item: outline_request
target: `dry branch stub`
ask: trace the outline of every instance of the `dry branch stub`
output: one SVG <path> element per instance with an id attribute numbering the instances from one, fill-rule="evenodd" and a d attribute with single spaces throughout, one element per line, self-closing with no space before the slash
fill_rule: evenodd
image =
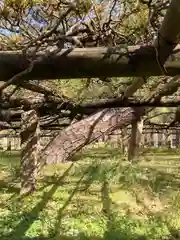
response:
<path id="1" fill-rule="evenodd" d="M 118 128 L 122 128 L 130 124 L 135 120 L 139 119 L 144 112 L 144 108 L 132 108 L 128 108 L 118 109 L 119 108 L 113 109 L 107 109 L 100 111 L 95 114 L 80 121 L 74 123 L 69 126 L 60 132 L 47 146 L 44 150 L 41 158 L 48 164 L 54 164 L 62 162 L 69 160 L 72 156 L 86 145 L 94 141 L 99 138 L 105 133 L 110 134 L 114 130 Z"/>
<path id="2" fill-rule="evenodd" d="M 21 128 L 21 179 L 21 194 L 25 194 L 31 192 L 35 190 L 35 181 L 38 168 L 38 156 L 40 149 L 40 142 L 39 144 L 40 136 L 39 120 L 37 114 L 37 113 L 34 109 L 29 111 L 25 112 L 22 113 Z"/>

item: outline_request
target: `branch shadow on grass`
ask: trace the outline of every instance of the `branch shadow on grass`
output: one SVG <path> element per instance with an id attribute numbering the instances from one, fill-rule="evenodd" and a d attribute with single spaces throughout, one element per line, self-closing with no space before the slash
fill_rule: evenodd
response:
<path id="1" fill-rule="evenodd" d="M 63 175 L 59 177 L 55 176 L 51 177 L 51 179 L 47 179 L 43 181 L 47 182 L 45 186 L 53 185 L 52 186 L 49 191 L 44 193 L 40 202 L 30 211 L 24 214 L 23 215 L 23 220 L 22 220 L 16 225 L 11 233 L 7 235 L 2 236 L 1 239 L 4 240 L 11 240 L 9 239 L 18 240 L 45 240 L 56 239 L 57 236 L 59 240 L 60 239 L 69 240 L 77 239 L 77 235 L 76 237 L 67 236 L 59 234 L 58 235 L 60 228 L 61 230 L 61 222 L 64 212 L 66 208 L 71 202 L 74 196 L 78 191 L 82 190 L 83 180 L 86 175 L 91 171 L 92 165 L 90 165 L 84 170 L 76 184 L 74 188 L 71 192 L 68 198 L 61 208 L 58 211 L 58 216 L 54 227 L 54 231 L 47 237 L 43 236 L 33 237 L 29 237 L 25 236 L 25 235 L 27 231 L 33 223 L 33 222 L 37 220 L 39 216 L 39 214 L 46 206 L 48 202 L 52 197 L 60 185 L 66 185 L 65 177 L 67 176 L 74 165 L 74 163 L 72 163 L 69 168 L 65 171 Z M 88 238 L 85 233 L 79 233 L 79 238 L 82 239 L 100 239 L 96 237 L 92 238 Z M 21 201 L 20 197 L 18 201 Z M 87 183 L 87 180 L 84 181 Z M 43 185 L 43 189 L 45 188 Z"/>
<path id="2" fill-rule="evenodd" d="M 46 206 L 47 202 L 51 199 L 57 188 L 61 185 L 65 185 L 70 182 L 66 182 L 65 178 L 68 174 L 73 165 L 73 164 L 64 172 L 63 176 L 58 177 L 56 176 L 47 177 L 47 179 L 42 180 L 46 182 L 46 186 L 52 185 L 51 189 L 43 195 L 41 200 L 31 211 L 24 214 L 23 219 L 13 230 L 10 235 L 5 236 L 0 238 L 3 240 L 58 240 L 56 239 L 73 240 L 77 239 L 86 240 L 107 240 L 114 239 L 119 240 L 132 239 L 139 240 L 146 239 L 145 236 L 134 233 L 132 228 L 128 221 L 128 216 L 119 216 L 111 209 L 115 209 L 111 207 L 113 203 L 110 197 L 110 188 L 109 186 L 110 182 L 109 180 L 114 173 L 111 167 L 103 167 L 101 163 L 98 163 L 94 161 L 87 167 L 87 164 L 82 172 L 80 170 L 75 177 L 79 177 L 79 180 L 74 182 L 75 186 L 71 191 L 69 197 L 63 205 L 58 211 L 58 215 L 54 226 L 54 231 L 49 236 L 27 237 L 25 235 L 26 232 L 35 220 L 38 219 L 39 214 Z M 78 191 L 87 191 L 95 181 L 96 181 L 102 185 L 101 190 L 102 216 L 104 218 L 106 218 L 106 231 L 103 237 L 91 236 L 87 236 L 86 232 L 80 232 L 75 236 L 68 236 L 62 235 L 61 230 L 62 219 L 66 210 L 67 206 L 71 203 L 74 196 Z M 172 174 L 168 173 L 160 172 L 154 169 L 148 169 L 155 177 L 152 182 L 153 187 L 153 191 L 161 191 L 166 187 L 167 183 L 171 183 L 173 187 L 179 188 L 178 177 Z M 144 186 L 148 184 L 150 180 L 146 181 L 136 176 L 138 183 Z M 123 181 L 126 185 L 128 176 L 124 180 L 123 177 L 119 178 L 120 187 L 121 188 Z M 110 178 L 108 175 L 108 171 L 110 171 Z M 122 174 L 127 175 L 127 171 Z M 173 239 L 170 236 L 168 239 L 169 240 Z M 103 152 L 99 155 L 103 156 Z M 173 179 L 176 177 L 178 179 Z M 123 169 L 123 166 L 120 167 Z M 80 175 L 80 171 L 81 173 L 81 178 Z M 116 167 L 115 165 L 112 167 Z"/>
<path id="3" fill-rule="evenodd" d="M 175 190 L 180 188 L 180 177 L 177 173 L 177 172 L 172 173 L 166 172 L 162 170 L 156 169 L 149 166 L 150 167 L 146 167 L 147 171 L 147 173 L 141 176 L 136 176 L 136 182 L 142 186 L 142 187 L 146 187 L 150 186 L 153 192 L 157 194 L 162 193 L 163 193 L 167 190 Z M 122 182 L 123 181 L 123 177 L 121 177 Z"/>
<path id="4" fill-rule="evenodd" d="M 15 193 L 15 194 L 19 193 L 19 188 L 13 185 L 13 183 L 9 183 L 8 181 L 4 180 L 0 180 L 0 192 Z"/>
<path id="5" fill-rule="evenodd" d="M 61 226 L 61 222 L 63 215 L 63 213 L 68 205 L 69 205 L 73 198 L 75 194 L 79 191 L 80 191 L 82 186 L 81 185 L 85 176 L 89 173 L 89 172 L 92 167 L 92 165 L 91 165 L 86 168 L 77 182 L 75 187 L 71 192 L 67 200 L 64 204 L 58 211 L 58 213 L 55 226 L 54 229 L 54 236 L 59 239 L 61 239 L 62 236 L 58 233 L 60 233 Z"/>
<path id="6" fill-rule="evenodd" d="M 133 232 L 130 225 L 129 227 L 128 224 L 125 227 L 126 219 L 125 217 L 118 220 L 116 214 L 112 211 L 111 207 L 113 203 L 110 197 L 109 191 L 109 182 L 106 178 L 106 176 L 104 176 L 104 180 L 102 183 L 101 191 L 102 211 L 105 216 L 106 216 L 107 220 L 107 229 L 105 233 L 104 232 L 103 240 L 108 240 L 112 239 L 121 240 L 134 239 L 139 240 L 143 240 L 148 239 L 143 235 L 139 235 Z"/>
<path id="7" fill-rule="evenodd" d="M 23 219 L 13 230 L 8 236 L 3 236 L 2 240 L 8 239 L 19 240 L 24 238 L 26 232 L 33 223 L 34 221 L 38 219 L 39 214 L 46 206 L 48 202 L 56 191 L 59 185 L 54 184 L 49 191 L 44 193 L 41 200 L 31 211 L 26 213 L 23 215 Z M 63 180 L 67 175 L 72 168 L 73 166 L 73 162 L 68 169 L 63 173 L 63 175 L 58 178 L 59 182 L 63 181 Z M 21 198 L 19 198 L 19 201 L 21 201 Z"/>
<path id="8" fill-rule="evenodd" d="M 59 235 L 58 238 L 53 238 L 49 236 L 47 237 L 43 236 L 33 237 L 24 237 L 21 239 L 19 240 L 103 240 L 102 238 L 94 236 L 86 236 L 86 234 L 84 232 L 80 232 L 77 236 L 73 236 Z M 6 239 L 9 240 L 11 239 Z"/>
<path id="9" fill-rule="evenodd" d="M 75 236 L 70 236 L 62 235 L 61 230 L 61 221 L 65 210 L 72 200 L 76 192 L 83 190 L 81 184 L 87 183 L 91 172 L 93 168 L 93 165 L 90 165 L 84 170 L 75 187 L 71 192 L 67 200 L 59 210 L 57 216 L 56 223 L 54 227 L 54 231 L 47 237 L 42 236 L 34 237 L 26 237 L 21 234 L 17 236 L 17 231 L 12 234 L 20 240 L 55 240 L 59 239 L 64 240 L 77 240 L 75 239 L 84 240 L 108 240 L 112 239 L 117 240 L 125 240 L 129 239 L 142 240 L 146 239 L 145 236 L 136 234 L 131 230 L 131 226 L 129 225 L 126 226 L 126 217 L 122 217 L 121 219 L 117 219 L 116 214 L 112 211 L 111 207 L 112 203 L 109 192 L 110 191 L 109 182 L 104 171 L 100 178 L 102 184 L 101 191 L 102 213 L 102 217 L 106 220 L 107 224 L 106 225 L 106 229 L 107 229 L 102 237 L 96 236 L 87 236 L 87 233 L 81 231 Z M 86 186 L 89 186 L 93 182 L 91 178 L 91 182 Z M 94 176 L 99 174 L 96 172 Z M 82 181 L 86 178 L 85 182 Z"/>
<path id="10" fill-rule="evenodd" d="M 92 148 L 84 150 L 80 151 L 82 152 L 77 153 L 73 156 L 72 161 L 83 160 L 87 158 L 92 159 L 100 159 L 105 160 L 110 159 L 114 157 L 117 157 L 122 156 L 122 153 L 119 148 L 103 147 L 100 147 L 96 148 Z"/>
<path id="11" fill-rule="evenodd" d="M 153 181 L 149 181 L 149 185 L 150 185 L 153 191 L 153 192 L 158 193 L 162 193 L 167 190 L 173 190 L 180 188 L 180 176 L 175 173 L 168 173 L 157 169 L 151 168 L 149 168 L 149 171 L 153 174 L 154 178 L 154 179 L 151 180 Z"/>
<path id="12" fill-rule="evenodd" d="M 173 165 L 171 165 L 159 168 L 152 165 L 147 165 L 145 166 L 128 164 L 128 165 L 121 166 L 121 172 L 119 175 L 119 183 L 121 187 L 126 188 L 130 190 L 134 185 L 134 183 L 139 185 L 143 187 L 144 188 L 148 188 L 150 187 L 155 194 L 158 194 L 163 193 L 167 190 L 176 190 L 180 188 L 180 175 L 178 171 L 178 167 L 173 167 Z"/>

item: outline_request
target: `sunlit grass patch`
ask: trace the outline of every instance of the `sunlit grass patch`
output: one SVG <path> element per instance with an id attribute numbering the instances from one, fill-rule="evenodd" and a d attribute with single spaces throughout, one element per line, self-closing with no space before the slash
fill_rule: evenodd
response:
<path id="1" fill-rule="evenodd" d="M 159 154 L 155 160 L 155 152 L 152 159 L 145 161 L 143 156 L 134 164 L 123 160 L 119 150 L 111 147 L 99 147 L 101 148 L 86 149 L 82 154 L 78 161 L 71 163 L 63 163 L 56 166 L 46 166 L 39 175 L 37 185 L 37 191 L 30 195 L 23 198 L 19 197 L 19 178 L 16 179 L 19 167 L 18 156 L 7 155 L 1 158 L 0 163 L 2 173 L 0 179 L 0 190 L 1 194 L 0 205 L 0 231 L 1 239 L 23 239 L 30 240 L 43 239 L 47 240 L 66 239 L 130 239 L 160 239 L 164 236 L 172 235 L 177 236 L 180 228 L 180 193 L 179 189 L 180 179 L 180 173 L 178 167 L 180 167 L 180 162 L 176 162 L 170 153 L 166 158 L 166 164 L 165 165 Z"/>

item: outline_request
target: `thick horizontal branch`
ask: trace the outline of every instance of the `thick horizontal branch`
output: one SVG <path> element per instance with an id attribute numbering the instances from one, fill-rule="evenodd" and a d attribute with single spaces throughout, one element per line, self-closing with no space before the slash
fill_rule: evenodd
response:
<path id="1" fill-rule="evenodd" d="M 175 107 L 180 105 L 180 100 L 174 100 L 171 98 L 167 98 L 163 100 L 155 101 L 152 100 L 151 102 L 146 101 L 142 101 L 132 98 L 125 99 L 119 98 L 113 98 L 115 99 L 102 100 L 98 102 L 86 104 L 78 105 L 80 106 L 76 105 L 77 111 L 81 112 L 81 108 L 83 113 L 83 109 L 101 109 L 108 108 L 125 107 Z"/>
<path id="2" fill-rule="evenodd" d="M 65 123 L 61 124 L 41 124 L 40 126 L 42 130 L 60 130 L 64 128 L 65 127 L 69 126 L 71 124 Z M 8 130 L 6 129 L 20 130 L 21 128 L 20 119 L 18 123 L 13 122 L 15 123 L 8 124 L 7 122 L 0 121 L 0 130 Z"/>
<path id="3" fill-rule="evenodd" d="M 92 103 L 81 104 L 77 105 L 75 104 L 74 106 L 70 104 L 69 106 L 65 104 L 65 109 L 70 111 L 68 112 L 61 112 L 62 109 L 63 111 L 63 105 L 61 109 L 58 109 L 58 107 L 55 102 L 54 106 L 53 108 L 53 104 L 48 105 L 43 107 L 41 103 L 40 106 L 37 110 L 39 112 L 40 116 L 41 117 L 45 116 L 49 116 L 49 113 L 54 114 L 55 114 L 55 117 L 51 116 L 50 120 L 47 120 L 47 123 L 42 125 L 49 125 L 49 121 L 51 125 L 51 123 L 54 122 L 54 117 L 55 119 L 66 118 L 72 119 L 76 116 L 80 120 L 83 116 L 87 116 L 93 114 L 98 111 L 107 108 L 114 108 L 135 107 L 175 107 L 180 105 L 180 100 L 176 99 L 172 99 L 171 97 L 167 97 L 164 99 L 148 101 L 141 101 L 141 100 L 131 97 L 126 99 L 118 98 L 117 98 L 102 100 Z M 15 110 L 1 109 L 0 114 L 0 119 L 4 121 L 19 121 L 21 117 L 22 110 Z M 79 113 L 79 118 L 78 116 Z"/>
<path id="4" fill-rule="evenodd" d="M 45 80 L 43 79 L 71 78 L 94 77 L 112 77 L 143 76 L 154 76 L 163 75 L 162 71 L 157 60 L 157 54 L 153 46 L 131 46 L 129 47 L 122 45 L 115 48 L 104 48 L 100 47 L 94 48 L 86 48 L 64 49 L 55 55 L 52 54 L 47 56 L 47 53 L 43 52 L 37 54 L 40 60 L 35 63 L 32 71 L 23 76 L 22 78 L 27 80 L 34 79 Z M 27 68 L 30 64 L 28 57 L 19 52 L 5 51 L 7 52 L 0 52 L 0 81 L 6 81 Z M 172 76 L 180 74 L 180 47 L 179 44 L 173 52 L 173 57 L 168 59 L 165 65 L 168 75 Z"/>

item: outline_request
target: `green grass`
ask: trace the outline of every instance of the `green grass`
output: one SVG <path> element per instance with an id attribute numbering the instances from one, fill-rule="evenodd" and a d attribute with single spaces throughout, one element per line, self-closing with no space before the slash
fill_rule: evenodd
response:
<path id="1" fill-rule="evenodd" d="M 164 238 L 170 236 L 176 239 L 180 238 L 180 164 L 178 153 L 174 151 L 154 151 L 148 152 L 143 156 L 139 157 L 139 161 L 133 164 L 126 162 L 118 149 L 108 146 L 103 146 L 86 149 L 75 157 L 77 162 L 45 167 L 40 173 L 37 184 L 38 188 L 36 192 L 28 196 L 22 198 L 19 194 L 19 153 L 10 154 L 6 153 L 1 154 L 0 161 L 0 191 L 1 195 L 0 202 L 0 239 L 25 240 L 72 240 L 77 239 L 86 240 L 95 239 L 103 240 L 114 239 L 118 240 L 143 239 L 174 239 L 172 238 Z"/>

